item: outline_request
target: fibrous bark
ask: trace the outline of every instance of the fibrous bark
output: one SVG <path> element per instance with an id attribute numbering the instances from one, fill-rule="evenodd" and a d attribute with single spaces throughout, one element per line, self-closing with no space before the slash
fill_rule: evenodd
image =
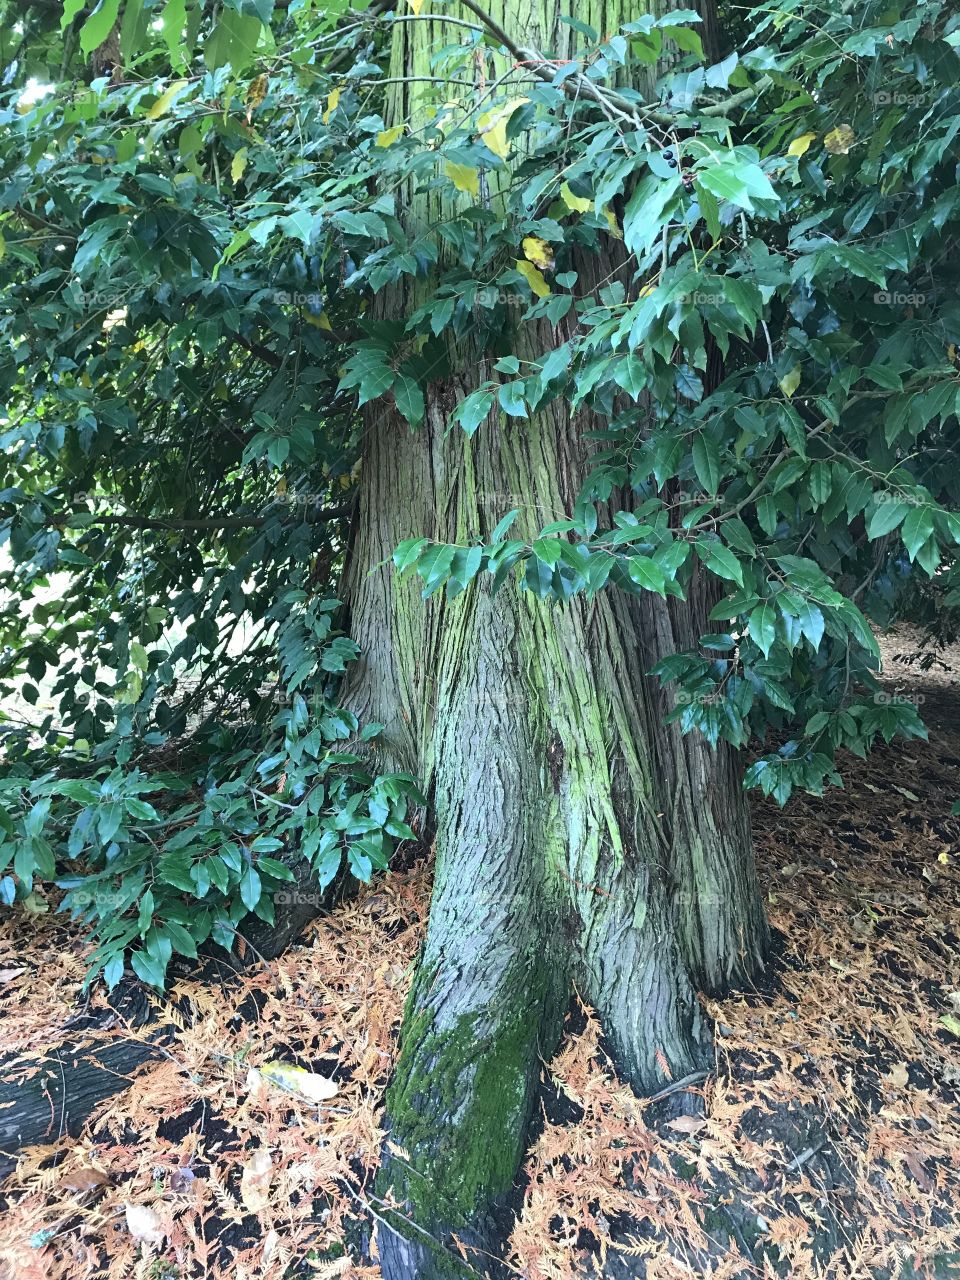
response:
<path id="1" fill-rule="evenodd" d="M 79 1135 L 90 1114 L 100 1103 L 131 1085 L 134 1073 L 144 1064 L 160 1057 L 163 1050 L 143 1040 L 124 1039 L 106 1043 L 81 1038 L 66 1041 L 37 1062 L 26 1078 L 6 1079 L 0 1086 L 0 1181 L 10 1172 L 20 1148 L 43 1143 L 54 1143 L 63 1137 Z"/>
<path id="2" fill-rule="evenodd" d="M 350 580 L 351 630 L 362 651 L 346 695 L 357 715 L 381 722 L 383 764 L 417 774 L 430 796 L 437 865 L 428 931 L 404 1021 L 398 1064 L 387 1102 L 389 1137 L 377 1189 L 383 1207 L 377 1247 L 386 1280 L 469 1275 L 455 1242 L 474 1248 L 473 1268 L 486 1274 L 494 1241 L 491 1214 L 511 1186 L 521 1157 L 541 1062 L 553 1049 L 573 986 L 598 1010 L 622 1074 L 643 1094 L 710 1065 L 713 1046 L 697 993 L 749 981 L 763 966 L 768 934 L 755 879 L 747 814 L 735 756 L 662 724 L 669 697 L 645 674 L 662 654 L 696 645 L 709 611 L 708 585 L 695 579 L 687 605 L 610 591 L 554 606 L 507 582 L 495 597 L 482 581 L 455 597 L 420 598 L 418 579 L 396 579 L 389 558 L 400 540 L 416 537 L 459 543 L 486 536 L 507 509 L 521 510 L 510 536 L 533 540 L 544 525 L 570 513 L 591 464 L 584 433 L 593 425 L 556 400 L 522 423 L 493 414 L 471 439 L 449 424 L 455 405 L 487 372 L 482 350 L 452 351 L 454 376 L 429 388 L 426 423 L 415 432 L 381 404 L 367 413 L 360 516 Z M 552 0 L 495 5 L 491 14 L 523 44 L 566 52 L 571 35 Z M 409 22 L 397 35 L 394 70 L 414 73 L 438 36 L 429 23 Z M 510 335 L 518 356 L 534 360 L 567 336 L 540 323 Z M 595 0 L 576 16 L 607 32 L 641 11 Z M 578 288 L 587 294 L 612 263 L 583 264 Z M 433 194 L 410 215 L 428 218 L 442 212 Z M 402 309 L 410 300 L 394 296 L 387 305 Z M 398 121 L 412 109 L 398 102 Z"/>
<path id="3" fill-rule="evenodd" d="M 483 583 L 452 599 L 420 600 L 416 586 L 385 569 L 361 576 L 352 623 L 363 653 L 354 702 L 383 722 L 391 764 L 414 770 L 427 781 L 435 827 L 437 870 L 428 934 L 404 1025 L 399 1065 L 387 1102 L 392 1147 L 379 1186 L 398 1203 L 395 1234 L 380 1232 L 381 1261 L 386 1277 L 458 1274 L 449 1234 L 483 1243 L 490 1207 L 509 1190 L 520 1159 L 540 1064 L 551 1053 L 573 983 L 598 1010 L 623 1075 L 645 1093 L 710 1064 L 711 1044 L 696 992 L 750 979 L 763 963 L 767 933 L 754 876 L 749 830 L 735 760 L 662 725 L 663 698 L 645 674 L 657 654 L 681 641 L 682 615 L 613 591 L 553 608 L 508 582 L 495 597 Z M 371 416 L 369 460 L 383 457 L 384 467 L 367 472 L 378 499 L 366 506 L 360 542 L 366 564 L 382 562 L 402 537 L 425 536 L 453 542 L 488 530 L 505 506 L 522 506 L 518 536 L 532 538 L 543 524 L 568 510 L 587 466 L 580 426 L 559 403 L 519 427 L 493 419 L 471 440 L 446 430 L 450 411 L 464 387 L 447 385 L 432 394 L 427 425 L 415 436 L 388 415 Z"/>

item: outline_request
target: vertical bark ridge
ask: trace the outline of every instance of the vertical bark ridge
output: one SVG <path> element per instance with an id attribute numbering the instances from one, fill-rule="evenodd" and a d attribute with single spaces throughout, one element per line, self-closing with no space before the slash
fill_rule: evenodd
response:
<path id="1" fill-rule="evenodd" d="M 596 601 L 550 607 L 509 581 L 495 598 L 482 582 L 455 598 L 419 599 L 419 579 L 398 582 L 388 558 L 405 537 L 462 542 L 486 534 L 506 509 L 520 508 L 516 536 L 533 537 L 545 523 L 570 513 L 589 466 L 583 423 L 555 401 L 524 423 L 492 417 L 471 440 L 448 428 L 452 409 L 485 373 L 482 352 L 450 351 L 454 376 L 428 389 L 426 423 L 415 435 L 384 405 L 367 408 L 361 522 L 351 580 L 352 630 L 362 650 L 348 695 L 357 713 L 384 723 L 385 764 L 418 773 L 431 797 L 437 868 L 427 936 L 404 1021 L 398 1065 L 386 1102 L 391 1140 L 377 1184 L 392 1228 L 378 1235 L 385 1280 L 461 1276 L 450 1233 L 482 1248 L 490 1243 L 490 1212 L 510 1186 L 521 1158 L 541 1062 L 554 1045 L 572 981 L 598 1009 L 624 1075 L 642 1092 L 708 1063 L 711 1040 L 696 997 L 696 983 L 714 987 L 748 966 L 727 954 L 759 917 L 742 905 L 755 894 L 744 805 L 729 754 L 713 755 L 659 722 L 665 698 L 644 675 L 659 657 L 704 628 L 661 602 L 604 592 Z M 580 37 L 560 19 L 554 0 L 491 0 L 489 11 L 520 43 L 568 57 Z M 409 21 L 395 27 L 392 76 L 430 75 L 436 49 L 459 38 L 442 22 Z M 584 0 L 576 14 L 602 34 L 654 7 L 617 0 Z M 423 117 L 426 101 L 453 96 L 405 82 L 396 86 L 392 122 Z M 457 199 L 434 189 L 408 201 L 409 225 L 448 217 Z M 516 354 L 533 360 L 568 336 L 537 324 L 515 336 Z M 488 52 L 466 93 L 475 100 L 508 63 Z M 402 314 L 411 298 L 395 296 L 388 304 Z M 453 4 L 446 13 L 472 20 L 473 14 Z M 530 72 L 515 68 L 518 87 Z"/>
<path id="2" fill-rule="evenodd" d="M 421 1275 L 453 1264 L 403 1225 L 406 1217 L 441 1240 L 471 1222 L 478 1230 L 492 1204 L 509 1189 L 522 1149 L 542 1057 L 553 1047 L 572 976 L 600 1013 L 625 1077 L 644 1092 L 707 1064 L 710 1043 L 674 926 L 664 832 L 647 733 L 646 689 L 635 630 L 624 598 L 612 593 L 559 608 L 538 600 L 511 581 L 493 598 L 487 584 L 476 584 L 452 600 L 442 595 L 411 605 L 432 615 L 419 636 L 424 645 L 420 696 L 431 709 L 431 730 L 422 744 L 421 764 L 430 782 L 436 837 L 437 872 L 427 936 L 404 1026 L 398 1070 L 387 1100 L 392 1141 L 408 1158 L 387 1162 L 380 1183 L 401 1203 L 397 1239 L 384 1245 L 400 1276 L 416 1248 Z M 492 485 L 521 509 L 516 533 L 531 538 L 542 523 L 540 508 L 568 509 L 584 473 L 580 426 L 559 401 L 520 428 L 499 417 L 470 439 L 447 430 L 449 409 L 465 388 L 453 384 L 431 394 L 420 446 L 430 451 L 438 538 L 454 542 L 478 527 Z"/>
<path id="3" fill-rule="evenodd" d="M 428 710 L 422 696 L 430 614 L 421 607 L 416 581 L 397 581 L 390 558 L 395 547 L 409 536 L 433 536 L 435 529 L 434 494 L 429 451 L 397 414 L 368 413 L 365 420 L 362 495 L 356 540 L 346 579 L 352 634 L 362 652 L 360 661 L 350 673 L 343 700 L 363 722 L 378 722 L 385 726 L 380 738 L 384 767 L 403 771 L 419 771 Z"/>
<path id="4" fill-rule="evenodd" d="M 651 1091 L 672 1076 L 682 1075 L 706 1062 L 707 1036 L 673 925 L 665 828 L 657 799 L 656 764 L 650 752 L 648 694 L 638 641 L 637 617 L 626 598 L 609 591 L 590 603 L 580 600 L 555 608 L 526 595 L 517 607 L 529 633 L 532 658 L 528 697 L 539 701 L 547 716 L 541 744 L 559 801 L 564 837 L 558 874 L 577 922 L 577 970 L 587 998 L 599 1009 L 623 1071 L 640 1091 Z M 521 427 L 492 423 L 481 446 L 494 450 L 493 466 L 516 487 L 516 497 L 533 492 L 539 502 L 570 509 L 588 466 L 580 427 L 563 402 L 556 402 Z M 542 522 L 525 513 L 517 536 L 533 538 Z"/>
<path id="5" fill-rule="evenodd" d="M 720 742 L 715 749 L 699 734 L 682 735 L 677 724 L 663 725 L 663 718 L 675 705 L 675 695 L 651 682 L 647 702 L 650 740 L 656 753 L 656 774 L 667 822 L 672 887 L 679 921 L 678 931 L 688 969 L 700 990 L 716 995 L 753 983 L 762 974 L 769 945 L 769 931 L 756 873 L 748 804 L 743 793 L 741 757 L 728 743 Z M 719 594 L 698 568 L 690 584 L 685 602 L 648 597 L 640 602 L 641 664 L 648 671 L 660 658 L 679 651 L 699 649 L 699 637 L 715 629 L 708 615 Z"/>
<path id="6" fill-rule="evenodd" d="M 447 1276 L 461 1273 L 448 1244 L 451 1231 L 469 1243 L 483 1245 L 491 1206 L 508 1192 L 521 1159 L 542 1061 L 554 1051 L 569 990 L 569 961 L 563 938 L 560 897 L 548 869 L 561 838 L 558 805 L 541 769 L 539 716 L 528 698 L 527 646 L 518 611 L 475 587 L 455 599 L 439 598 L 427 607 L 433 615 L 423 692 L 434 707 L 434 729 L 422 755 L 431 783 L 437 864 L 428 930 L 404 1024 L 398 1068 L 387 1099 L 391 1142 L 406 1158 L 387 1158 L 378 1185 L 399 1203 L 395 1232 L 380 1236 L 381 1264 L 385 1275 Z M 423 445 L 447 456 L 433 474 L 451 479 L 435 503 L 448 519 L 445 535 L 453 538 L 469 512 L 477 513 L 483 463 L 446 431 L 444 395 L 432 400 Z"/>

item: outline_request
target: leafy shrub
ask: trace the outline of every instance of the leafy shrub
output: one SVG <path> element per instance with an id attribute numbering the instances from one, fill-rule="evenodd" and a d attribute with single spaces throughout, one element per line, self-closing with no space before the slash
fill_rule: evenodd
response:
<path id="1" fill-rule="evenodd" d="M 278 648 L 283 660 L 280 705 L 263 725 L 244 730 L 218 728 L 189 742 L 192 762 L 175 770 L 156 767 L 157 732 L 152 751 L 135 749 L 123 731 L 106 736 L 93 750 L 28 751 L 1 782 L 0 900 L 9 905 L 20 898 L 29 909 L 42 909 L 35 886 L 50 881 L 66 891 L 61 905 L 90 929 L 98 942 L 87 981 L 101 973 L 111 989 L 121 979 L 126 955 L 136 975 L 160 988 L 173 952 L 192 957 L 207 939 L 231 950 L 240 924 L 250 911 L 272 924 L 275 892 L 293 878 L 287 853 L 308 859 L 322 891 L 343 868 L 362 882 L 387 865 L 394 841 L 415 838 L 405 820 L 409 801 L 424 802 L 410 776 L 372 776 L 359 753 L 345 748 L 346 739 L 371 740 L 381 726 L 359 727 L 356 717 L 323 695 L 301 692 L 318 670 L 338 670 L 356 654 L 352 643 L 330 633 L 336 600 L 311 601 L 301 590 L 282 595 L 270 612 L 278 618 Z M 152 656 L 144 650 L 143 666 L 149 672 Z M 124 764 L 106 763 L 114 756 L 124 757 Z"/>

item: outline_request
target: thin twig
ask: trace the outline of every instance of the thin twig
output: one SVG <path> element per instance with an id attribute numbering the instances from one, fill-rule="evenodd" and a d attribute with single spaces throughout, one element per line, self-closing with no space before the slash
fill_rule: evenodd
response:
<path id="1" fill-rule="evenodd" d="M 650 1097 L 642 1100 L 648 1103 L 655 1103 L 674 1093 L 682 1090 L 691 1085 L 706 1079 L 711 1072 L 707 1069 L 703 1069 L 692 1073 L 671 1084 Z"/>
<path id="2" fill-rule="evenodd" d="M 144 530 L 173 531 L 195 531 L 199 532 L 264 527 L 268 521 L 266 516 L 224 516 L 199 519 L 182 519 L 170 517 L 146 517 L 124 514 L 109 514 L 100 516 L 80 510 L 56 512 L 47 517 L 46 524 L 50 526 L 61 526 L 75 516 L 88 516 L 93 523 L 100 525 L 118 526 Z M 304 523 L 320 523 L 347 518 L 352 512 L 352 503 L 337 507 L 311 509 L 310 518 L 306 520 L 307 506 L 304 502 Z M 296 495 L 292 495 L 289 506 L 299 505 Z"/>

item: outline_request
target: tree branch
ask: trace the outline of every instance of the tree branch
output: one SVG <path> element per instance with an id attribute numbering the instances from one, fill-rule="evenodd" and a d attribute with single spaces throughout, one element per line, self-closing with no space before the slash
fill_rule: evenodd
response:
<path id="1" fill-rule="evenodd" d="M 285 358 L 262 344 L 246 338 L 239 334 L 233 334 L 233 340 L 242 348 L 274 369 L 279 369 L 283 365 Z M 314 330 L 329 342 L 345 344 L 352 340 L 351 336 L 338 333 L 330 329 L 317 328 Z"/>
<path id="2" fill-rule="evenodd" d="M 53 224 L 18 203 L 14 207 L 14 212 L 29 226 L 36 230 L 46 231 L 66 239 L 77 240 L 77 235 Z"/>
<path id="3" fill-rule="evenodd" d="M 274 369 L 279 369 L 284 363 L 284 358 L 263 345 L 247 339 L 238 333 L 233 336 L 235 342 L 247 351 Z"/>
<path id="4" fill-rule="evenodd" d="M 579 73 L 565 79 L 560 87 L 565 93 L 577 95 L 583 93 L 597 101 L 604 108 L 625 116 L 639 128 L 642 117 L 667 125 L 674 124 L 675 114 L 635 103 L 615 91 L 602 88 Z M 547 59 L 537 50 L 524 49 L 516 44 L 502 27 L 474 0 L 462 0 L 463 5 L 477 17 L 483 25 L 513 56 L 519 65 L 528 66 L 539 79 L 552 84 L 556 74 L 556 63 Z M 756 86 L 742 90 L 723 102 L 703 108 L 699 113 L 709 116 L 721 116 L 750 100 L 773 83 L 767 75 L 758 81 Z"/>
<path id="5" fill-rule="evenodd" d="M 47 526 L 61 526 L 78 515 L 89 515 L 92 522 L 99 525 L 126 527 L 145 530 L 210 532 L 265 527 L 269 517 L 255 515 L 227 516 L 192 519 L 183 519 L 172 517 L 146 517 L 129 514 L 112 514 L 99 516 L 82 511 L 64 511 L 51 514 L 46 521 Z M 293 494 L 275 505 L 303 508 L 303 523 L 324 523 L 347 518 L 352 514 L 353 503 L 327 508 L 313 507 Z M 286 523 L 297 523 L 295 517 L 291 517 Z"/>

